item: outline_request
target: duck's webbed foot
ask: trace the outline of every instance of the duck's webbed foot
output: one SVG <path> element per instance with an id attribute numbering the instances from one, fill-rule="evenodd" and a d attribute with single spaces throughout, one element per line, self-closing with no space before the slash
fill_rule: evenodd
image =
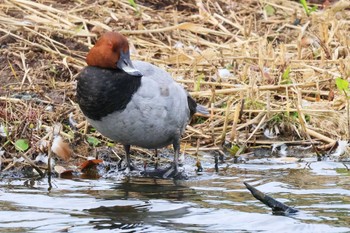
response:
<path id="1" fill-rule="evenodd" d="M 171 178 L 175 178 L 179 175 L 179 171 L 178 164 L 174 162 L 175 163 L 172 163 L 170 167 L 165 169 L 164 170 L 164 174 L 163 172 L 162 178 L 166 178 L 164 179 Z"/>
<path id="2" fill-rule="evenodd" d="M 174 160 L 170 167 L 163 169 L 155 168 L 154 170 L 150 171 L 146 171 L 146 170 L 140 173 L 142 174 L 149 177 L 155 177 L 167 179 L 171 178 L 178 179 L 187 179 L 187 177 L 185 173 L 179 170 L 179 163 L 178 161 L 180 148 L 180 144 L 179 139 L 176 139 L 173 144 L 174 150 Z"/>
<path id="3" fill-rule="evenodd" d="M 187 179 L 187 177 L 185 173 L 179 170 L 179 169 L 173 162 L 170 167 L 165 168 L 161 169 L 162 168 L 157 168 L 149 171 L 147 170 L 141 172 L 142 175 L 149 177 L 157 178 L 170 179 L 172 178 L 177 179 Z"/>
<path id="4" fill-rule="evenodd" d="M 127 170 L 132 171 L 136 171 L 140 170 L 140 169 L 136 167 L 133 163 L 127 164 L 123 164 L 123 161 L 125 160 L 121 159 L 118 163 L 118 171 L 125 171 Z"/>

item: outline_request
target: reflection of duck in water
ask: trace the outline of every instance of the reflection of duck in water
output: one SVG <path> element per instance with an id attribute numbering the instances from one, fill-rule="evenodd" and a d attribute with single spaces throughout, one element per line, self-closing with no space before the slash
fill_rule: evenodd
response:
<path id="1" fill-rule="evenodd" d="M 100 201 L 101 206 L 94 208 L 85 209 L 85 211 L 95 219 L 89 222 L 94 228 L 101 229 L 121 229 L 125 231 L 128 229 L 133 232 L 162 232 L 170 227 L 156 229 L 162 225 L 160 220 L 178 219 L 191 213 L 194 204 L 188 201 L 192 199 L 201 200 L 202 196 L 194 189 L 186 186 L 180 185 L 181 181 L 165 179 L 157 179 L 141 177 L 127 177 L 122 182 L 109 189 L 109 192 L 101 194 Z M 104 200 L 111 204 L 113 206 L 108 206 L 104 204 Z"/>

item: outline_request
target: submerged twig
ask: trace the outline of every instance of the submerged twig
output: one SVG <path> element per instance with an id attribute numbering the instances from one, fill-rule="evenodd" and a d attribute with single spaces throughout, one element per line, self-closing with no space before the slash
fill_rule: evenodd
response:
<path id="1" fill-rule="evenodd" d="M 246 187 L 251 193 L 253 196 L 264 204 L 271 208 L 274 214 L 281 215 L 286 215 L 293 214 L 298 212 L 298 210 L 294 208 L 288 206 L 265 194 L 260 191 L 252 186 L 246 182 L 243 182 Z"/>

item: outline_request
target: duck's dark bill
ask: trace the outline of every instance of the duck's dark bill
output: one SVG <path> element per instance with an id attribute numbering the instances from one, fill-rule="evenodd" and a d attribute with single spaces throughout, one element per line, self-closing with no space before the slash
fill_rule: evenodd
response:
<path id="1" fill-rule="evenodd" d="M 135 69 L 130 58 L 130 56 L 129 52 L 125 53 L 122 50 L 120 53 L 120 57 L 117 63 L 117 67 L 122 70 L 129 74 L 129 75 L 136 76 L 143 76 L 141 72 L 139 70 Z"/>

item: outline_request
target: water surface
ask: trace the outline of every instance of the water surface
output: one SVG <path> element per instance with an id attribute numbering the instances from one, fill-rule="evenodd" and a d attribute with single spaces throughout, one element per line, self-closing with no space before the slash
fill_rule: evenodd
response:
<path id="1" fill-rule="evenodd" d="M 7 232 L 147 232 L 311 232 L 350 232 L 350 190 L 349 173 L 345 171 L 342 163 L 332 162 L 314 162 L 309 166 L 304 162 L 287 162 L 278 160 L 259 159 L 243 164 L 222 164 L 217 174 L 211 164 L 204 164 L 204 173 L 196 174 L 191 166 L 185 168 L 190 178 L 185 181 L 180 181 L 121 176 L 117 177 L 110 176 L 97 179 L 87 179 L 75 178 L 71 179 L 53 178 L 52 188 L 49 192 L 47 179 L 38 180 L 24 179 L 3 179 L 0 184 L 0 232 Z M 244 181 L 284 203 L 299 209 L 299 213 L 288 217 L 273 215 L 271 210 L 253 197 L 243 184 Z M 309 161 L 316 161 L 313 157 Z"/>

